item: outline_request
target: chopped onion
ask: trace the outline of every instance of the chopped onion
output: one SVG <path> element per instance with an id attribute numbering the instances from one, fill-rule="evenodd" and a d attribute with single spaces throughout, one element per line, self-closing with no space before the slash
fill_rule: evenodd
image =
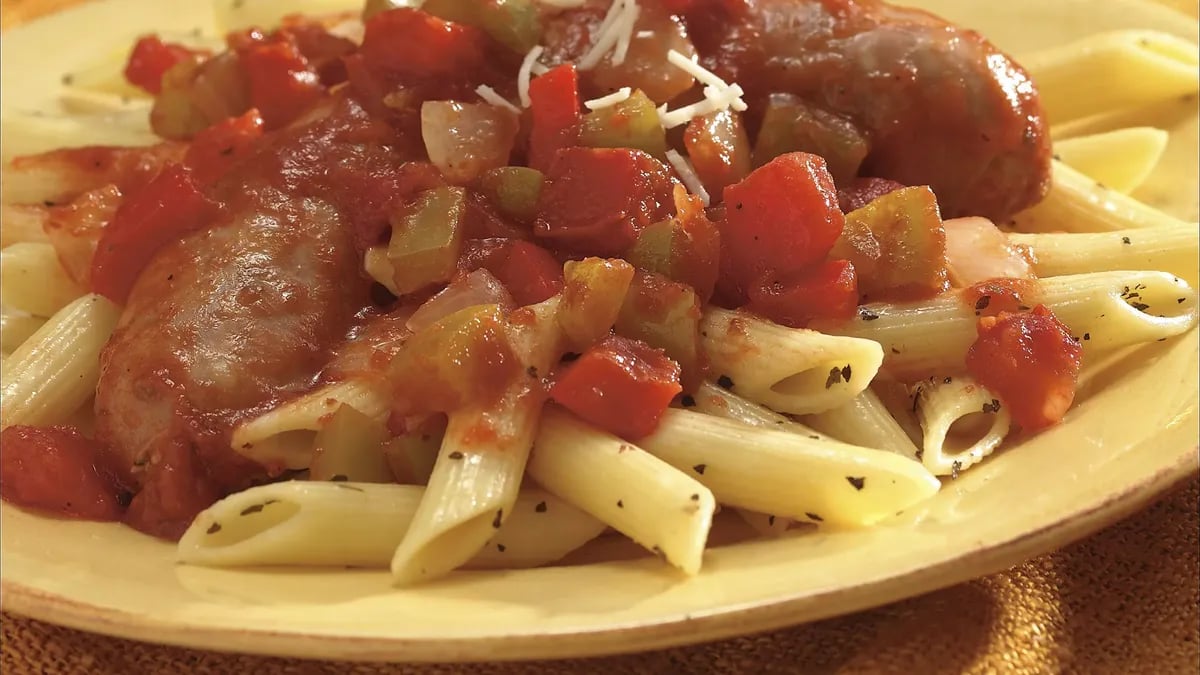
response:
<path id="1" fill-rule="evenodd" d="M 507 311 L 515 305 L 513 299 L 503 284 L 485 269 L 479 269 L 453 282 L 440 292 L 420 306 L 407 321 L 407 327 L 415 333 L 460 310 L 477 305 L 497 304 Z"/>
<path id="2" fill-rule="evenodd" d="M 980 217 L 964 217 L 945 221 L 946 248 L 951 284 L 961 289 L 986 280 L 1003 277 L 1029 279 L 1036 278 L 1029 260 L 1019 248 L 1008 241 L 1007 235 L 998 229 L 990 220 Z"/>
<path id="3" fill-rule="evenodd" d="M 428 156 L 448 180 L 457 184 L 468 184 L 488 169 L 498 168 L 507 164 L 518 132 L 518 120 L 511 110 L 491 104 L 476 104 L 447 101 L 425 101 L 421 107 L 421 124 L 422 136 Z"/>

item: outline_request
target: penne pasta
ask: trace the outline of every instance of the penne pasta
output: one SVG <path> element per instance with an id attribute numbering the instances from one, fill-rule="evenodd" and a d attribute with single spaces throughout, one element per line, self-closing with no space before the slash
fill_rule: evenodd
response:
<path id="1" fill-rule="evenodd" d="M 805 414 L 825 411 L 850 401 L 865 389 L 878 370 L 883 359 L 883 353 L 878 344 L 866 340 L 827 335 L 815 331 L 786 328 L 750 314 L 712 308 L 705 313 L 701 328 L 705 351 L 709 358 L 710 372 L 719 375 L 718 383 L 745 398 L 782 413 Z"/>
<path id="2" fill-rule="evenodd" d="M 26 242 L 12 245 L 0 250 L 0 304 L 41 317 L 49 317 L 83 294 L 85 289 L 71 279 L 61 264 L 53 246 L 47 243 Z"/>
<path id="3" fill-rule="evenodd" d="M 116 326 L 120 315 L 119 308 L 102 296 L 90 294 L 79 298 L 55 314 L 6 359 L 0 378 L 2 385 L 0 400 L 0 429 L 15 425 L 42 425 L 62 423 L 94 394 L 100 371 L 100 353 Z"/>
<path id="4" fill-rule="evenodd" d="M 776 538 L 785 534 L 796 521 L 790 518 L 772 515 L 744 509 L 736 509 L 737 514 L 760 536 L 771 538 Z"/>
<path id="5" fill-rule="evenodd" d="M 0 207 L 0 249 L 19 243 L 49 243 L 49 238 L 44 229 L 49 217 L 48 208 L 41 204 L 31 205 L 2 203 Z"/>
<path id="6" fill-rule="evenodd" d="M 544 399 L 540 379 L 532 376 L 514 385 L 495 406 L 466 408 L 452 412 L 426 491 L 414 517 L 413 525 L 395 552 L 391 566 L 393 579 L 399 586 L 440 577 L 467 561 L 484 547 L 512 509 L 537 428 Z M 540 304 L 519 310 L 532 312 L 532 320 L 512 328 L 514 346 L 524 368 L 535 373 L 548 373 L 564 349 L 556 318 L 559 300 L 556 296 Z M 486 440 L 480 441 L 481 429 L 487 429 Z"/>
<path id="7" fill-rule="evenodd" d="M 148 146 L 162 141 L 148 127 L 146 110 L 135 107 L 108 114 L 76 115 L 53 115 L 42 113 L 6 112 L 0 122 L 0 158 L 5 164 L 0 180 L 4 184 L 3 199 L 4 203 L 40 203 L 46 200 L 59 200 L 64 192 L 60 178 L 46 172 L 13 170 L 9 163 L 12 159 L 57 149 L 100 145 L 129 147 Z M 75 191 L 81 192 L 96 186 L 90 186 Z"/>
<path id="8" fill-rule="evenodd" d="M 1197 260 L 1200 253 L 1200 229 L 1194 224 L 1178 223 L 1166 226 L 1100 233 L 1009 233 L 1008 238 L 1010 242 L 1026 248 L 1032 255 L 1034 272 L 1040 277 L 1047 277 L 1122 270 L 1157 270 L 1170 273 L 1196 287 L 1200 282 Z"/>
<path id="9" fill-rule="evenodd" d="M 780 429 L 806 435 L 818 440 L 829 438 L 806 425 L 763 406 L 745 399 L 729 391 L 711 383 L 705 382 L 698 387 L 696 393 L 683 405 L 697 412 L 738 421 L 751 426 Z"/>
<path id="10" fill-rule="evenodd" d="M 1165 151 L 1169 138 L 1169 132 L 1151 127 L 1131 127 L 1058 141 L 1053 145 L 1056 158 L 1078 171 L 1111 189 L 1124 194 L 1130 194 L 1142 184 L 1154 169 Z"/>
<path id="11" fill-rule="evenodd" d="M 343 406 L 347 406 L 371 419 L 381 421 L 386 419 L 390 406 L 385 387 L 379 382 L 361 377 L 323 385 L 314 390 L 234 427 L 230 446 L 239 453 L 265 466 L 278 467 L 294 470 L 308 468 L 312 461 L 314 435 L 323 427 L 323 420 Z"/>
<path id="12" fill-rule="evenodd" d="M 917 448 L 904 430 L 872 389 L 867 388 L 851 401 L 831 410 L 805 417 L 805 421 L 814 428 L 840 441 L 854 445 L 892 452 L 914 460 L 919 460 Z"/>
<path id="13" fill-rule="evenodd" d="M 74 116 L 95 116 L 136 114 L 148 120 L 154 100 L 145 96 L 134 97 L 106 92 L 75 86 L 67 86 L 62 89 L 59 96 L 59 103 L 67 114 Z"/>
<path id="14" fill-rule="evenodd" d="M 799 434 L 751 427 L 741 423 L 689 411 L 669 409 L 656 432 L 640 440 L 642 448 L 680 470 L 685 471 L 707 486 L 720 503 L 805 521 L 848 526 L 867 526 L 934 495 L 940 483 L 919 463 L 896 454 L 837 442 L 815 440 Z"/>
<path id="15" fill-rule="evenodd" d="M 1165 272 L 1143 271 L 1110 271 L 1045 278 L 1038 282 L 1037 298 L 1024 298 L 1031 304 L 1041 303 L 1050 308 L 1081 342 L 1085 358 L 1090 354 L 1179 335 L 1196 324 L 1196 291 L 1182 280 Z M 965 355 L 976 336 L 976 312 L 964 302 L 959 292 L 945 294 L 926 301 L 895 305 L 873 304 L 861 308 L 859 317 L 847 322 L 820 322 L 819 330 L 878 341 L 888 353 L 886 368 L 888 373 L 901 379 L 918 379 L 934 375 L 962 372 Z"/>
<path id="16" fill-rule="evenodd" d="M 408 529 L 423 492 L 423 487 L 343 482 L 289 481 L 255 487 L 224 498 L 198 515 L 179 542 L 176 557 L 184 563 L 214 567 L 254 566 L 258 565 L 387 567 L 394 551 Z M 531 490 L 520 494 L 512 518 L 495 534 L 494 546 L 470 562 L 472 567 L 491 568 L 501 559 L 506 567 L 530 567 L 552 563 L 599 534 L 603 525 L 542 490 Z"/>
<path id="17" fill-rule="evenodd" d="M 383 453 L 382 446 L 388 435 L 384 424 L 346 405 L 341 405 L 316 435 L 313 445 L 313 459 L 309 467 L 309 479 L 316 481 L 326 480 L 377 483 L 394 483 L 392 472 Z"/>
<path id="18" fill-rule="evenodd" d="M 689 575 L 698 573 L 715 506 L 713 494 L 697 480 L 628 442 L 592 427 L 563 410 L 551 407 L 546 410 L 529 465 L 530 476 L 546 489 L 612 527 Z"/>
<path id="19" fill-rule="evenodd" d="M 0 305 L 0 351 L 11 353 L 17 349 L 46 323 L 46 319 Z"/>
<path id="20" fill-rule="evenodd" d="M 1200 61 L 1195 43 L 1166 33 L 1140 30 L 1126 30 L 1102 33 L 1030 55 L 1023 62 L 1038 86 L 1042 103 L 1051 122 L 1059 124 L 1104 111 L 1140 106 L 1193 93 L 1200 87 L 1195 74 Z"/>
<path id="21" fill-rule="evenodd" d="M 1059 161 L 1053 161 L 1052 186 L 1044 200 L 1035 206 L 1016 215 L 1012 224 L 1018 231 L 1039 232 L 1109 232 L 1127 229 L 1178 226 L 1182 221 L 1101 184 Z"/>
<path id="22" fill-rule="evenodd" d="M 914 406 L 924 432 L 921 462 L 935 475 L 956 475 L 961 471 L 973 466 L 995 450 L 1008 434 L 1011 424 L 1011 415 L 994 394 L 969 376 L 931 378 L 916 385 Z"/>

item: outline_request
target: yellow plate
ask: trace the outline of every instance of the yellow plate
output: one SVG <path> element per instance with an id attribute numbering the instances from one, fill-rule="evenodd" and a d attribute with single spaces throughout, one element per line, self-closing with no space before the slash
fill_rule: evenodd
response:
<path id="1" fill-rule="evenodd" d="M 461 572 L 421 588 L 393 590 L 383 572 L 270 570 L 234 571 L 175 566 L 172 547 L 116 525 L 51 520 L 5 506 L 1 509 L 3 609 L 68 626 L 130 638 L 204 648 L 307 657 L 347 659 L 446 660 L 568 657 L 647 649 L 747 633 L 863 609 L 991 573 L 1081 537 L 1129 513 L 1197 467 L 1197 332 L 1181 338 L 1142 348 L 1087 388 L 1065 424 L 1004 452 L 953 482 L 922 508 L 868 531 L 820 533 L 717 547 L 706 553 L 702 575 L 685 581 L 653 559 L 621 560 L 523 571 Z M 14 110 L 52 110 L 61 75 L 144 30 L 212 28 L 207 2 L 109 0 L 93 3 L 5 34 L 1 48 L 5 127 Z M 1095 31 L 1135 27 L 1165 30 L 1196 41 L 1196 23 L 1161 7 L 1131 0 L 1011 0 L 1001 3 L 926 0 L 923 4 L 988 35 L 1017 56 Z M 1191 160 L 1154 179 L 1182 195 L 1176 214 L 1189 219 L 1197 184 L 1195 121 L 1187 108 L 1172 143 L 1186 143 Z M 588 554 L 594 560 L 613 553 L 602 546 Z"/>

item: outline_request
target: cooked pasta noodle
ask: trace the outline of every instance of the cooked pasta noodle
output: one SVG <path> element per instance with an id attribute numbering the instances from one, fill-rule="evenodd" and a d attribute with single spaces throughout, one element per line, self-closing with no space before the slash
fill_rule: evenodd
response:
<path id="1" fill-rule="evenodd" d="M 32 316 L 27 313 L 0 305 L 0 350 L 7 354 L 13 352 L 34 334 L 40 328 L 47 322 L 45 318 Z"/>
<path id="2" fill-rule="evenodd" d="M 1200 253 L 1200 227 L 1194 224 L 1177 223 L 1158 227 L 1099 233 L 1012 233 L 1008 235 L 1009 241 L 1028 248 L 1032 255 L 1034 271 L 1041 277 L 1047 277 L 1124 270 L 1155 270 L 1170 273 L 1185 281 L 1194 288 L 1200 281 L 1197 258 Z"/>
<path id="3" fill-rule="evenodd" d="M 918 459 L 917 449 L 904 430 L 871 388 L 867 388 L 851 401 L 828 411 L 804 417 L 805 422 L 816 429 L 840 441 L 854 445 L 893 452 L 914 460 Z"/>
<path id="4" fill-rule="evenodd" d="M 1044 200 L 1035 206 L 1015 216 L 1013 224 L 1017 230 L 1032 232 L 1106 232 L 1137 228 L 1167 227 L 1180 225 L 1182 221 L 1101 184 L 1059 161 L 1053 163 L 1053 186 Z"/>
<path id="5" fill-rule="evenodd" d="M 915 408 L 924 432 L 924 438 L 921 461 L 935 475 L 955 475 L 977 463 L 996 449 L 1008 434 L 1012 416 L 993 393 L 970 377 L 958 376 L 941 378 L 935 377 L 916 385 Z"/>
<path id="6" fill-rule="evenodd" d="M 1139 187 L 1152 172 L 1162 156 L 1169 140 L 1169 132 L 1151 127 L 1131 127 L 1054 142 L 1054 153 L 1059 160 L 1109 188 L 1128 195 Z"/>
<path id="7" fill-rule="evenodd" d="M 48 218 L 48 209 L 42 205 L 11 204 L 3 203 L 0 207 L 0 248 L 5 248 L 11 245 L 24 242 L 44 243 L 49 241 L 44 228 Z"/>
<path id="8" fill-rule="evenodd" d="M 49 317 L 83 294 L 84 290 L 72 280 L 60 263 L 55 248 L 49 244 L 28 242 L 15 244 L 0 250 L 0 304 L 41 317 Z"/>

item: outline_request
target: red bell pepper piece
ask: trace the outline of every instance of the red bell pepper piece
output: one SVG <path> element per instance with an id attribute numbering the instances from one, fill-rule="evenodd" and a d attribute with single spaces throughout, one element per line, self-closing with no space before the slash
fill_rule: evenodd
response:
<path id="1" fill-rule="evenodd" d="M 5 501 L 24 507 L 40 509 L 62 515 L 89 520 L 118 520 L 121 515 L 117 486 L 95 468 L 95 443 L 71 427 L 38 427 L 17 425 L 4 429 L 0 437 L 3 451 L 0 455 L 0 495 Z"/>
<path id="2" fill-rule="evenodd" d="M 156 95 L 161 92 L 161 82 L 163 74 L 179 63 L 200 56 L 207 56 L 208 52 L 204 50 L 196 50 L 177 44 L 165 43 L 155 35 L 149 35 L 139 39 L 132 50 L 124 70 L 126 80 L 149 93 Z"/>
<path id="3" fill-rule="evenodd" d="M 264 133 L 264 120 L 256 109 L 252 109 L 238 117 L 230 117 L 209 127 L 197 134 L 190 145 L 184 158 L 184 164 L 192 170 L 193 176 L 198 183 L 205 185 L 213 183 L 238 161 L 247 155 Z"/>
<path id="4" fill-rule="evenodd" d="M 547 251 L 533 243 L 516 239 L 489 238 L 471 240 L 467 244 L 458 264 L 460 274 L 466 274 L 481 268 L 486 269 L 504 285 L 518 305 L 528 305 L 544 301 L 562 290 L 564 283 L 562 264 Z"/>
<path id="5" fill-rule="evenodd" d="M 124 303 L 142 270 L 162 247 L 206 225 L 217 213 L 219 206 L 204 195 L 198 188 L 190 170 L 177 164 L 168 167 L 146 186 L 126 199 L 102 234 L 92 261 L 91 281 L 93 291 L 120 303 Z"/>
<path id="6" fill-rule="evenodd" d="M 811 321 L 818 318 L 839 319 L 849 319 L 854 316 L 859 297 L 854 266 L 848 260 L 831 260 L 793 277 L 783 279 L 770 277 L 751 289 L 748 309 L 782 325 L 797 328 L 805 327 Z"/>
<path id="7" fill-rule="evenodd" d="M 725 189 L 724 198 L 726 209 L 725 226 L 721 232 L 723 265 L 734 280 L 745 292 L 766 275 L 786 278 L 824 260 L 840 235 L 844 225 L 844 217 L 838 205 L 836 189 L 823 159 L 815 155 L 797 152 L 780 155 L 754 171 L 744 180 Z"/>
<path id="8" fill-rule="evenodd" d="M 311 107 L 324 96 L 326 90 L 317 74 L 294 42 L 285 33 L 269 38 L 240 40 L 237 49 L 240 63 L 249 84 L 251 106 L 259 110 L 268 129 L 275 129 L 286 125 Z"/>
<path id="9" fill-rule="evenodd" d="M 373 15 L 366 23 L 361 51 L 366 65 L 377 72 L 400 77 L 424 80 L 446 77 L 457 77 L 478 71 L 486 64 L 487 35 L 476 28 L 443 20 L 415 9 L 398 8 Z"/>
<path id="10" fill-rule="evenodd" d="M 581 120 L 577 71 L 572 63 L 563 64 L 532 80 L 529 87 L 531 122 L 529 145 L 529 166 L 544 172 L 550 168 L 559 150 L 575 145 L 578 137 Z"/>
<path id="11" fill-rule="evenodd" d="M 602 429 L 631 440 L 646 436 L 654 431 L 671 400 L 681 391 L 679 366 L 660 352 L 637 340 L 611 335 L 559 371 L 551 388 L 549 397 L 582 419 Z"/>
<path id="12" fill-rule="evenodd" d="M 1081 345 L 1047 307 L 1038 304 L 1031 312 L 1017 313 L 1002 312 L 998 317 L 981 317 L 978 321 L 978 337 L 969 349 L 966 359 L 967 370 L 981 383 L 999 396 L 1001 404 L 1008 407 L 1014 420 L 1026 431 L 1035 431 L 1055 424 L 1061 420 L 1073 401 L 1082 357 Z"/>

